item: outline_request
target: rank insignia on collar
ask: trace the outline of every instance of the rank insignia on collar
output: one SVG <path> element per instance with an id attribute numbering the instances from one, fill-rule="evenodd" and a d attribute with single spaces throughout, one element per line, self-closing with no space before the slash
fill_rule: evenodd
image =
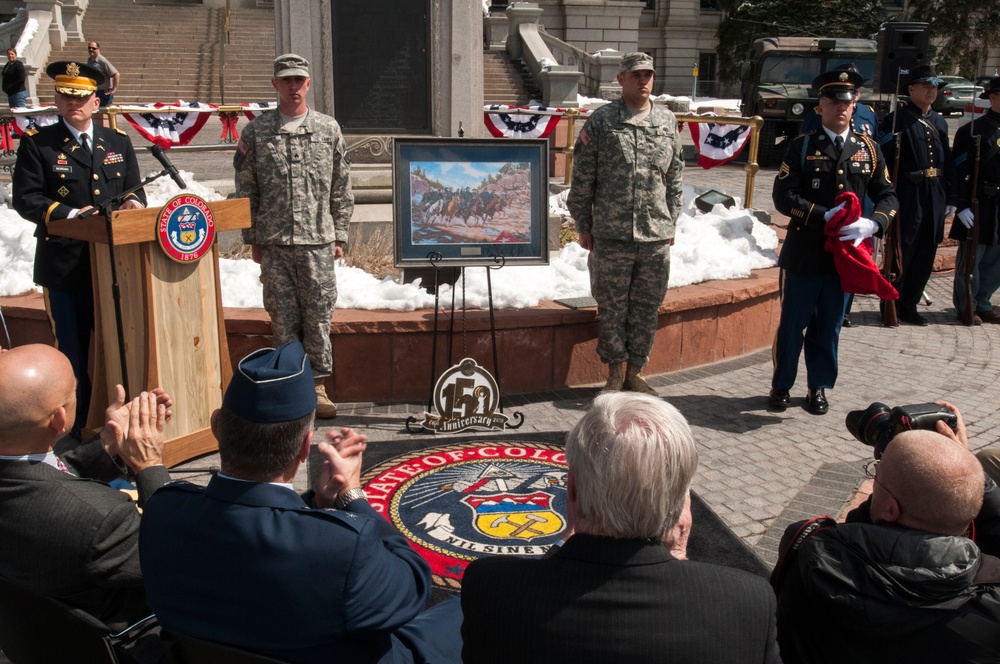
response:
<path id="1" fill-rule="evenodd" d="M 61 197 L 65 197 L 70 193 L 68 189 L 64 186 L 58 189 L 57 192 Z"/>
<path id="2" fill-rule="evenodd" d="M 69 149 L 71 153 L 77 151 L 75 150 L 80 149 L 80 146 L 77 144 L 73 144 Z"/>

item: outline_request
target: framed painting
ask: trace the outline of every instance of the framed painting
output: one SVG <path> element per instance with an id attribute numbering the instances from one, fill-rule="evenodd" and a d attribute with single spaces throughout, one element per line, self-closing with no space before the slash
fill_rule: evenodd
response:
<path id="1" fill-rule="evenodd" d="M 540 139 L 395 138 L 393 147 L 394 255 L 396 267 L 446 265 L 458 267 L 501 263 L 535 265 L 548 263 L 548 142 Z"/>

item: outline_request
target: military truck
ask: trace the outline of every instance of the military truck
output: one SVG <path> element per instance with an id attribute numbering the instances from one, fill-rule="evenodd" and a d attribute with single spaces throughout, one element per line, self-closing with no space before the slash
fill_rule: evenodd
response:
<path id="1" fill-rule="evenodd" d="M 878 98 L 871 89 L 876 65 L 876 41 L 867 39 L 790 37 L 771 37 L 754 40 L 741 71 L 741 111 L 744 118 L 759 114 L 765 121 L 759 137 L 758 162 L 762 167 L 780 163 L 785 147 L 782 138 L 794 138 L 804 117 L 813 111 L 818 102 L 811 89 L 811 82 L 818 74 L 846 63 L 853 63 L 866 80 L 861 97 L 863 102 L 873 106 L 881 118 L 888 103 Z"/>

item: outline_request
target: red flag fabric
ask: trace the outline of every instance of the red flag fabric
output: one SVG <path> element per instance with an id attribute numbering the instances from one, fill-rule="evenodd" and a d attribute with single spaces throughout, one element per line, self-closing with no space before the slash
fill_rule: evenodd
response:
<path id="1" fill-rule="evenodd" d="M 897 291 L 881 274 L 872 257 L 873 251 L 870 237 L 866 238 L 856 247 L 852 241 L 843 241 L 839 239 L 839 232 L 842 227 L 858 220 L 861 216 L 861 205 L 857 196 L 852 192 L 842 192 L 835 200 L 835 206 L 845 202 L 844 208 L 839 211 L 826 223 L 825 232 L 827 237 L 824 248 L 833 255 L 835 266 L 840 277 L 842 289 L 845 293 L 874 294 L 883 300 L 897 300 L 899 296 Z"/>
<path id="2" fill-rule="evenodd" d="M 747 126 L 707 123 L 703 126 L 697 122 L 691 122 L 690 129 L 693 140 L 699 154 L 698 163 L 703 169 L 707 169 L 724 164 L 736 158 L 748 143 L 751 128 Z"/>
<path id="3" fill-rule="evenodd" d="M 484 106 L 484 123 L 489 132 L 496 138 L 545 138 L 549 136 L 559 122 L 564 109 L 550 108 L 543 106 L 515 106 L 495 104 Z M 526 113 L 522 111 L 534 111 L 537 113 Z M 500 114 L 496 111 L 505 111 Z"/>

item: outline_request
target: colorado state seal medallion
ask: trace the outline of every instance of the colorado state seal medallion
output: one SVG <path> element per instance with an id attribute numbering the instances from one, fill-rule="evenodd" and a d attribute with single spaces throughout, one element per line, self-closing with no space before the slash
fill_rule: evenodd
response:
<path id="1" fill-rule="evenodd" d="M 564 449 L 558 446 L 526 442 L 498 442 L 494 444 L 460 444 L 427 449 L 382 463 L 366 473 L 364 489 L 373 508 L 391 521 L 430 565 L 435 584 L 447 588 L 459 588 L 462 574 L 468 562 L 485 555 L 541 555 L 565 534 L 566 528 L 566 470 Z"/>
<path id="2" fill-rule="evenodd" d="M 177 262 L 186 263 L 197 261 L 210 250 L 215 237 L 215 221 L 214 216 L 206 201 L 199 197 L 191 194 L 182 194 L 171 199 L 160 211 L 157 224 L 157 233 L 159 244 L 167 255 Z"/>

